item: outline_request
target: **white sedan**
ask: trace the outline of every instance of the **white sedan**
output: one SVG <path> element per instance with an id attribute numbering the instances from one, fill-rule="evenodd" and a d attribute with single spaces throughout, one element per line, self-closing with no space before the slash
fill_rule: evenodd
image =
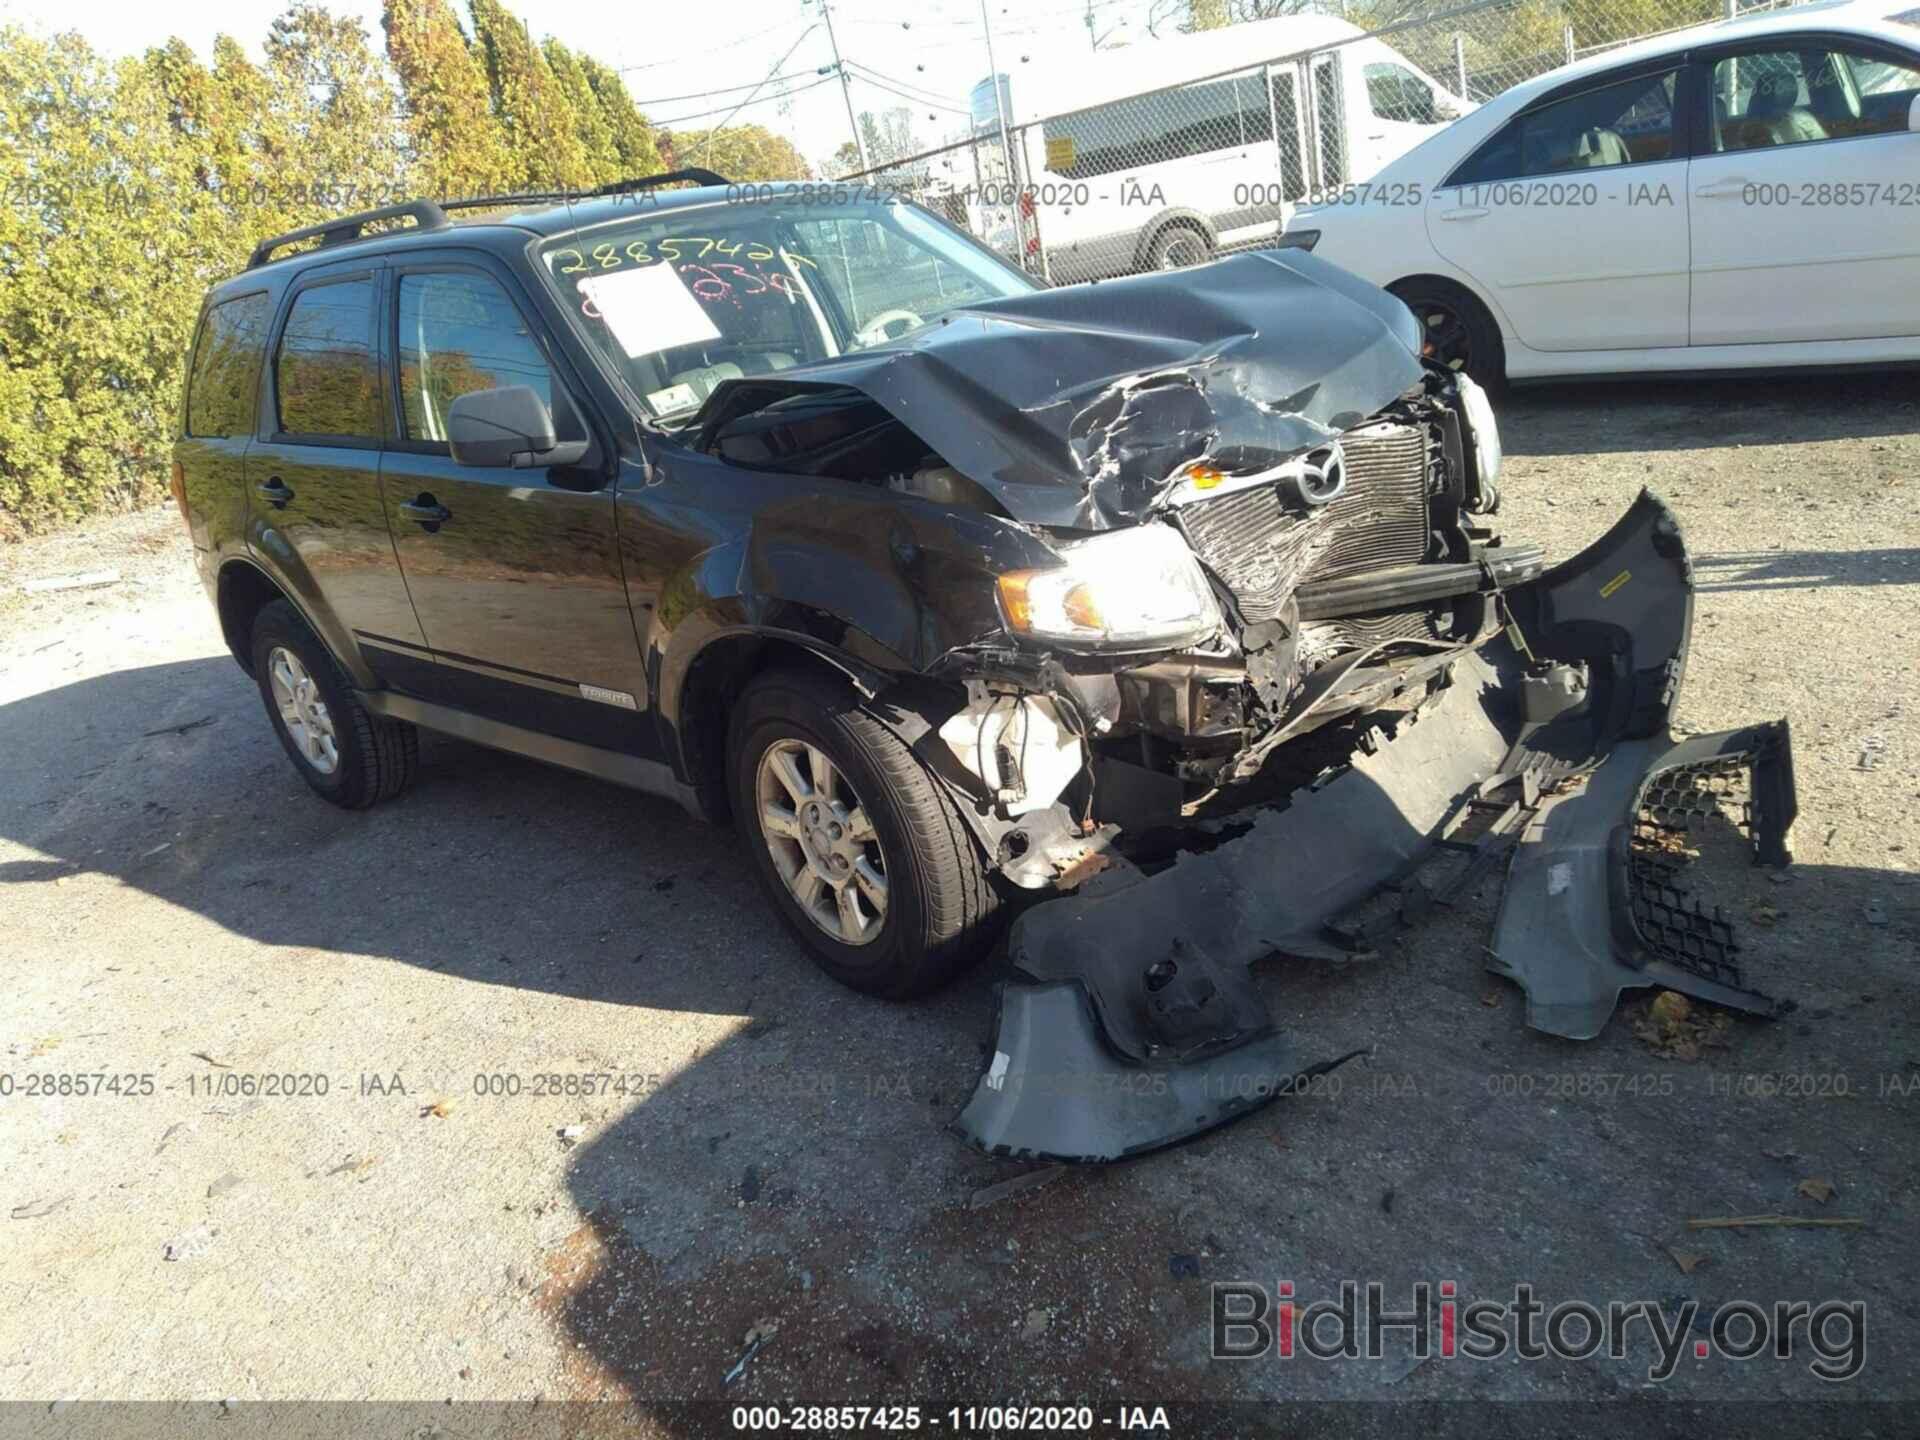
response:
<path id="1" fill-rule="evenodd" d="M 1350 189 L 1294 214 L 1280 243 L 1304 248 L 1398 294 L 1424 322 L 1429 353 L 1487 383 L 1548 377 L 1920 361 L 1920 10 L 1881 3 L 1813 4 L 1679 32 L 1609 52 L 1513 88 Z"/>

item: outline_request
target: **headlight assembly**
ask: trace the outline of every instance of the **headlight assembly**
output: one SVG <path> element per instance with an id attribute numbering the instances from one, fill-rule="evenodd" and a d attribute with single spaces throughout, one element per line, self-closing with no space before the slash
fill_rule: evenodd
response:
<path id="1" fill-rule="evenodd" d="M 1061 566 L 1012 572 L 998 576 L 998 598 L 1003 621 L 1011 634 L 1077 649 L 1134 651 L 1182 647 L 1205 639 L 1219 628 L 1222 620 L 1205 576 L 1184 538 L 1170 526 L 1156 522 L 1057 546 Z"/>
<path id="2" fill-rule="evenodd" d="M 1477 474 L 1482 486 L 1490 492 L 1498 479 L 1503 459 L 1498 427 L 1490 401 L 1483 387 L 1464 373 L 1458 373 L 1455 379 L 1471 432 L 1469 439 L 1473 449 Z"/>

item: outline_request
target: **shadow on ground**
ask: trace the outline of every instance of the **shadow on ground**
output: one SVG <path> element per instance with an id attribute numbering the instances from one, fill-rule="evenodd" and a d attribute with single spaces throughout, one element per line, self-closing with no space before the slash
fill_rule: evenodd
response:
<path id="1" fill-rule="evenodd" d="M 1775 893 L 1784 969 L 1750 978 L 1802 1005 L 1785 1023 L 1734 1022 L 1700 1061 L 1653 1054 L 1634 1038 L 1632 1001 L 1600 1040 L 1576 1046 L 1525 1031 L 1516 992 L 1482 973 L 1487 897 L 1411 935 L 1371 966 L 1275 965 L 1261 981 L 1276 1019 L 1314 1053 L 1373 1047 L 1333 1084 L 1189 1145 L 1130 1165 L 1072 1172 L 1029 1194 L 973 1209 L 975 1192 L 1023 1169 L 974 1154 L 944 1128 L 978 1075 L 991 1020 L 993 964 L 922 1005 L 890 1006 L 841 991 L 812 970 L 760 900 L 730 835 L 700 826 L 667 804 L 466 745 L 427 737 L 420 786 L 396 805 L 348 815 L 311 798 L 273 740 L 250 686 L 225 657 L 112 673 L 0 707 L 1 834 L 38 852 L 0 873 L 6 885 L 97 869 L 263 944 L 363 952 L 496 987 L 531 987 L 588 1001 L 739 1017 L 743 1024 L 572 1152 L 566 1184 L 586 1222 L 559 1248 L 534 1257 L 538 1302 L 570 1338 L 567 1394 L 640 1399 L 1126 1398 L 1598 1398 L 1639 1392 L 1635 1364 L 1416 1365 L 1402 1345 L 1381 1361 L 1231 1367 L 1208 1361 L 1210 1280 L 1289 1280 L 1304 1299 L 1375 1278 L 1404 1298 L 1416 1281 L 1454 1281 L 1463 1295 L 1505 1295 L 1522 1279 L 1557 1299 L 1867 1296 L 1889 1339 L 1869 1381 L 1879 1396 L 1918 1391 L 1913 1333 L 1911 1104 L 1864 1092 L 1843 1107 L 1743 1102 L 1736 1075 L 1847 1070 L 1859 1088 L 1914 1061 L 1912 954 L 1920 922 L 1912 876 L 1808 865 Z M 1684 1216 L 1787 1209 L 1800 1173 L 1828 1166 L 1869 1228 L 1687 1236 Z M 1802 1365 L 1684 1374 L 1665 1393 L 1786 1399 L 1820 1389 Z M 1712 1257 L 1684 1274 L 1669 1255 L 1680 1244 Z M 749 1331 L 774 1329 L 749 1358 Z"/>

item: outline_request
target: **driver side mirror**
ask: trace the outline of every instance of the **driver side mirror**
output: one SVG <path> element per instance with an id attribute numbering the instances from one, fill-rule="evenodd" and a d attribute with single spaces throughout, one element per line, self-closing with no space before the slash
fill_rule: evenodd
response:
<path id="1" fill-rule="evenodd" d="M 510 386 L 470 392 L 455 399 L 447 410 L 447 437 L 453 461 L 464 466 L 499 468 L 530 468 L 576 464 L 588 454 L 588 441 L 558 442 L 551 412 L 536 390 L 528 386 Z"/>
<path id="2" fill-rule="evenodd" d="M 1910 103 L 1907 125 L 1907 129 L 1911 132 L 1920 132 L 1920 95 L 1916 95 Z"/>

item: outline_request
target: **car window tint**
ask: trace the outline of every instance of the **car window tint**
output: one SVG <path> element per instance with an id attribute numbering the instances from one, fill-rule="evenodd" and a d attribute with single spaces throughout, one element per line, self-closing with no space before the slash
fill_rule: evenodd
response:
<path id="1" fill-rule="evenodd" d="M 1673 154 L 1673 101 L 1678 71 L 1658 73 L 1595 88 L 1513 118 L 1449 177 L 1449 185 L 1477 184 L 1517 178 L 1557 175 L 1667 159 Z"/>
<path id="2" fill-rule="evenodd" d="M 260 293 L 225 302 L 210 309 L 203 325 L 190 371 L 187 412 L 187 433 L 192 436 L 225 437 L 253 434 L 259 369 L 264 354 L 268 312 L 268 295 Z"/>
<path id="3" fill-rule="evenodd" d="M 1913 97 L 1920 92 L 1920 73 L 1871 55 L 1808 44 L 1723 57 L 1714 64 L 1710 86 L 1713 110 L 1711 132 L 1714 150 L 1737 151 L 1906 131 Z"/>
<path id="4" fill-rule="evenodd" d="M 1435 105 L 1432 88 L 1405 67 L 1391 63 L 1371 63 L 1362 68 L 1370 110 L 1376 117 L 1393 121 L 1427 124 L 1437 123 L 1440 118 Z"/>
<path id="5" fill-rule="evenodd" d="M 480 390 L 516 386 L 531 386 L 552 409 L 552 376 L 545 358 L 507 294 L 489 277 L 464 273 L 418 273 L 402 275 L 399 282 L 398 355 L 404 438 L 444 442 L 448 406 L 461 395 Z"/>
<path id="6" fill-rule="evenodd" d="M 374 284 L 370 278 L 315 285 L 296 296 L 283 330 L 275 363 L 276 393 L 281 433 L 323 437 L 377 438 L 379 434 L 376 371 L 372 342 Z"/>

